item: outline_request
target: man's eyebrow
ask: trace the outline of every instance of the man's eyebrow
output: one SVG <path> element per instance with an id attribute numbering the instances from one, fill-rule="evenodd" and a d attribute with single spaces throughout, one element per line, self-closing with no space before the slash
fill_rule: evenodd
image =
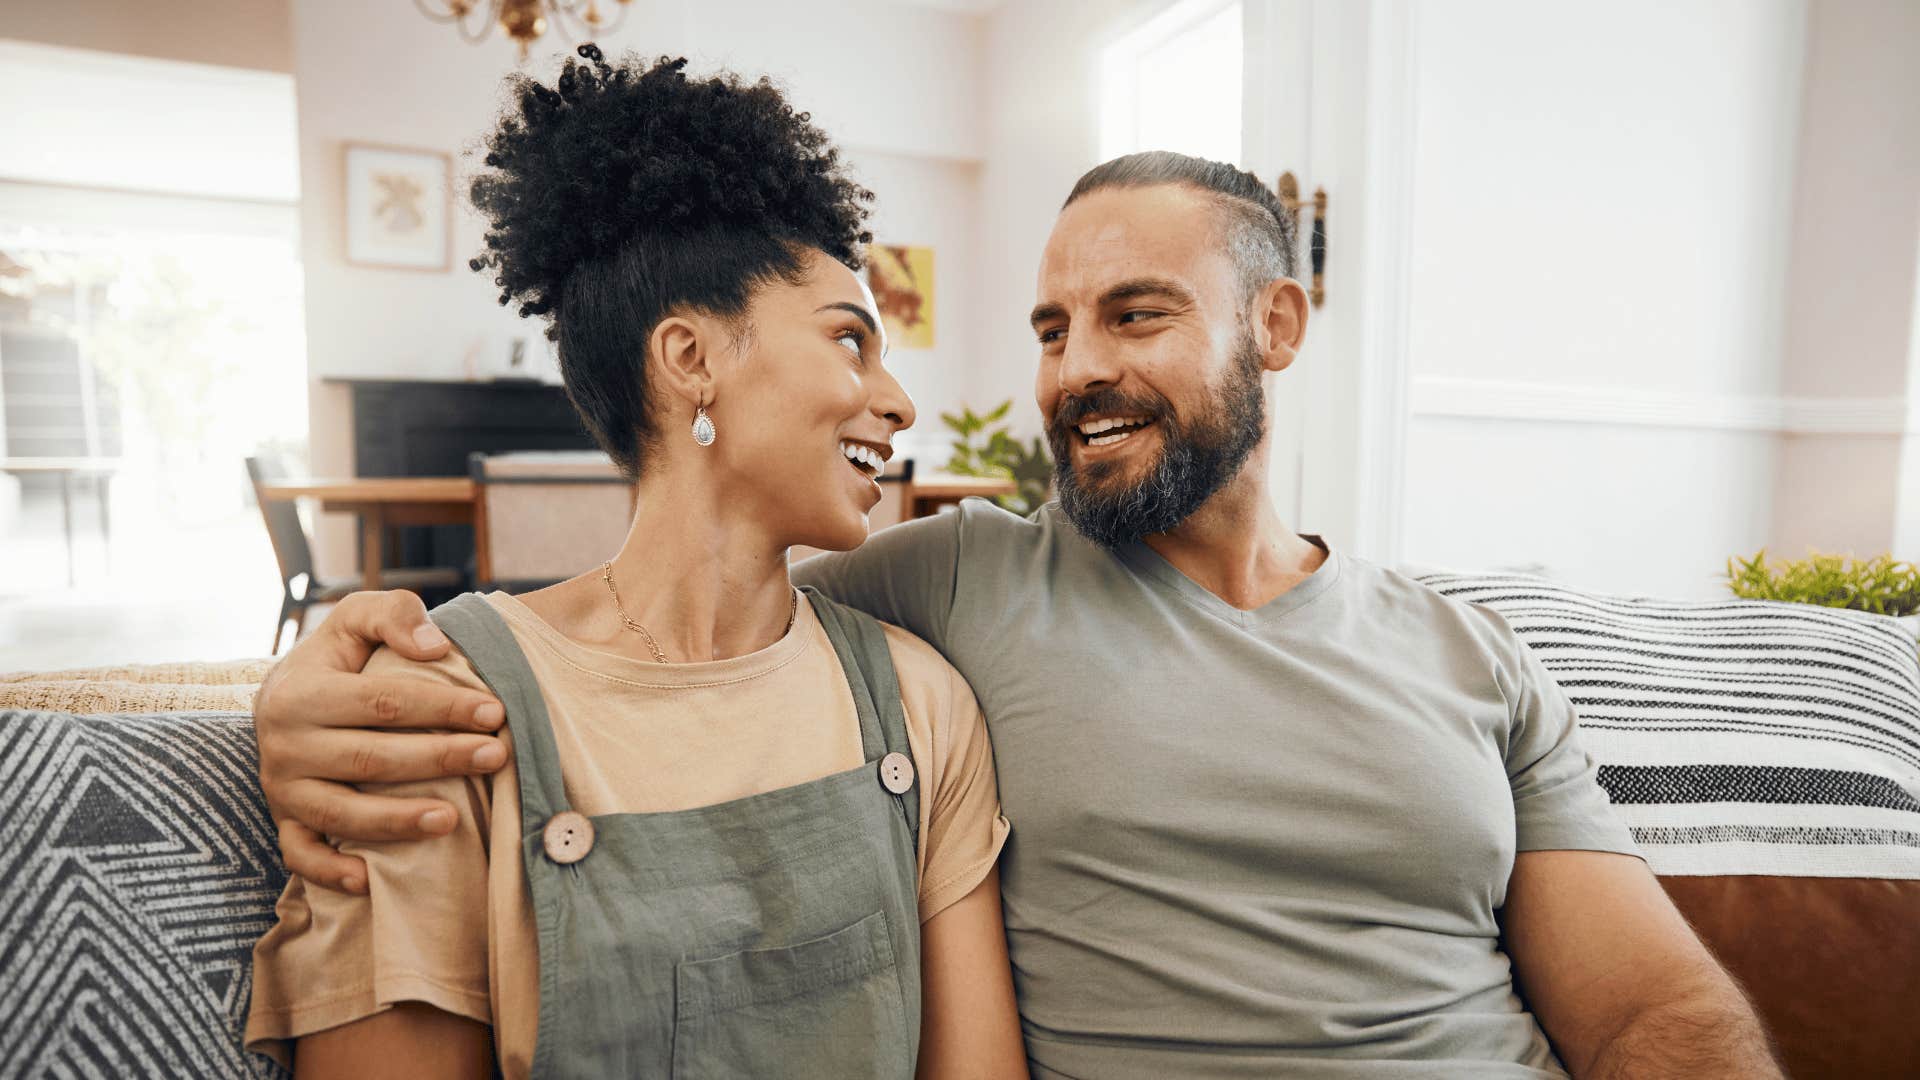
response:
<path id="1" fill-rule="evenodd" d="M 1031 326 L 1037 328 L 1043 322 L 1060 318 L 1065 316 L 1065 307 L 1059 303 L 1047 302 L 1036 306 L 1031 312 L 1029 321 Z"/>
<path id="2" fill-rule="evenodd" d="M 1110 287 L 1101 295 L 1099 303 L 1102 307 L 1126 300 L 1151 296 L 1163 297 L 1180 304 L 1194 304 L 1195 296 L 1189 289 L 1172 279 L 1152 277 L 1142 277 L 1123 281 Z M 1047 302 L 1036 306 L 1030 315 L 1030 324 L 1036 328 L 1043 322 L 1065 317 L 1066 311 L 1063 305 L 1055 302 Z"/>
<path id="3" fill-rule="evenodd" d="M 880 328 L 871 313 L 861 306 L 851 302 L 842 301 L 828 304 L 816 309 L 816 314 L 834 310 L 841 310 L 856 315 L 866 327 L 869 332 L 877 336 L 880 332 Z"/>
<path id="4" fill-rule="evenodd" d="M 1143 277 L 1121 282 L 1107 289 L 1100 297 L 1100 305 L 1104 306 L 1120 301 L 1148 296 L 1162 296 L 1184 304 L 1196 302 L 1193 293 L 1180 283 L 1167 278 Z"/>

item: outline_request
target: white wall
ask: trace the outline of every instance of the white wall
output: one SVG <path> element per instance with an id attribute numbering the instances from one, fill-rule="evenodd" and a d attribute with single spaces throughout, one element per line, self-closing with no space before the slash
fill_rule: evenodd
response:
<path id="1" fill-rule="evenodd" d="M 980 110 L 983 26 L 978 17 L 899 4 L 830 0 L 801 5 L 731 0 L 659 0 L 633 4 L 626 25 L 600 42 L 607 51 L 689 54 L 697 71 L 726 64 L 746 74 L 773 74 L 846 151 L 855 169 L 878 194 L 874 224 L 878 240 L 936 246 L 936 348 L 922 353 L 897 348 L 892 359 L 928 424 L 959 401 L 974 352 L 978 165 L 983 126 Z M 342 246 L 342 147 L 349 140 L 459 153 L 475 144 L 497 115 L 502 77 L 514 65 L 515 49 L 498 35 L 479 46 L 464 44 L 452 29 L 386 0 L 295 0 L 293 11 L 295 71 L 298 88 L 310 371 L 315 380 L 331 376 L 461 378 L 503 351 L 511 338 L 536 337 L 539 329 L 496 305 L 496 289 L 463 265 L 481 247 L 481 223 L 456 200 L 455 269 L 444 274 L 347 266 Z M 344 388 L 316 384 L 312 394 L 311 438 L 315 473 L 350 473 L 353 468 Z M 351 521 L 322 520 L 317 537 L 322 573 L 344 572 L 352 566 Z M 550 79 L 563 45 L 552 32 L 527 69 Z"/>
<path id="2" fill-rule="evenodd" d="M 1416 75 L 1407 321 L 1411 416 L 1406 436 L 1404 557 L 1412 562 L 1471 567 L 1530 565 L 1583 585 L 1678 596 L 1724 594 L 1713 577 L 1729 556 L 1768 544 L 1783 358 L 1782 342 L 1806 9 L 1800 0 L 1718 0 L 1680 5 L 1640 0 L 1600 8 L 1495 0 L 1460 0 L 1438 14 L 1422 8 L 1411 41 Z"/>
<path id="3" fill-rule="evenodd" d="M 1896 475 L 1897 506 L 1893 549 L 1912 562 L 1920 557 L 1920 523 L 1920 268 L 1916 269 L 1916 291 L 1912 301 L 1912 317 L 1910 321 L 1905 430 Z"/>
<path id="4" fill-rule="evenodd" d="M 620 42 L 640 50 L 680 48 L 707 62 L 724 64 L 741 71 L 770 73 L 790 85 L 794 98 L 845 148 L 973 162 L 981 156 L 983 124 L 979 104 L 984 66 L 984 26 L 977 16 L 896 0 L 652 0 L 635 0 L 632 8 L 680 12 L 686 34 L 677 47 L 622 35 Z"/>
<path id="5" fill-rule="evenodd" d="M 1320 535 L 1349 553 L 1389 565 L 1396 561 L 1401 502 L 1398 487 L 1405 349 L 1404 228 L 1410 186 L 1397 167 L 1410 157 L 1412 87 L 1402 37 L 1412 4 L 1391 0 L 1247 0 L 1243 164 L 1266 180 L 1292 171 L 1306 199 L 1323 187 L 1328 193 L 1328 249 L 1321 302 L 1312 309 L 1300 357 L 1284 372 L 1267 380 L 1273 423 L 1269 486 L 1276 509 L 1297 531 Z M 1297 220 L 1302 235 L 1297 276 L 1309 285 L 1311 213 L 1302 209 Z"/>
<path id="6" fill-rule="evenodd" d="M 934 252 L 934 345 L 929 349 L 910 349 L 894 341 L 886 363 L 914 398 L 919 415 L 914 427 L 896 437 L 896 446 L 925 470 L 942 467 L 949 456 L 951 435 L 939 420 L 940 412 L 982 403 L 976 363 L 984 336 L 977 283 L 981 244 L 978 199 L 979 165 L 867 150 L 855 150 L 849 155 L 855 176 L 878 195 L 870 223 L 877 242 L 931 247 Z"/>
<path id="7" fill-rule="evenodd" d="M 1800 557 L 1808 546 L 1869 556 L 1891 549 L 1898 558 L 1920 561 L 1920 424 L 1905 407 L 1920 408 L 1920 381 L 1909 368 L 1920 347 L 1915 337 L 1920 239 L 1920 6 L 1907 0 L 1856 0 L 1810 6 L 1801 143 L 1792 220 L 1793 263 L 1785 313 L 1784 393 L 1795 397 L 1856 402 L 1855 421 L 1787 434 L 1781 447 L 1782 469 L 1775 489 L 1771 536 L 1780 553 Z M 1901 479 L 1902 429 L 1909 462 Z"/>
<path id="8" fill-rule="evenodd" d="M 1040 257 L 1061 204 L 1080 175 L 1099 162 L 1098 74 L 1102 47 L 1164 4 L 1154 0 L 1056 0 L 1044 4 L 1014 1 L 998 8 L 986 18 L 984 163 L 980 183 L 980 216 L 983 227 L 979 266 L 980 342 L 972 403 L 984 406 L 1013 396 L 1015 434 L 1027 438 L 1043 431 L 1032 389 L 1039 351 L 1026 317 L 1033 305 Z"/>

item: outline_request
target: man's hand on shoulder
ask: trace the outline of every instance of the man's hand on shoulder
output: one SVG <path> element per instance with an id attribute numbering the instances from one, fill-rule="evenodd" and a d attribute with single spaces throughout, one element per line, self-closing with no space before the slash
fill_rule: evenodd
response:
<path id="1" fill-rule="evenodd" d="M 360 793 L 350 785 L 491 773 L 505 764 L 506 748 L 496 736 L 505 716 L 499 701 L 482 692 L 418 680 L 364 675 L 369 658 L 382 643 L 410 660 L 429 661 L 446 656 L 451 644 L 427 616 L 423 601 L 409 591 L 355 593 L 338 603 L 321 624 L 269 672 L 253 702 L 261 780 L 288 870 L 318 885 L 358 894 L 366 891 L 366 871 L 361 859 L 334 851 L 326 836 L 372 841 L 428 838 L 446 833 L 455 823 L 454 808 L 439 800 L 394 798 Z M 430 733 L 370 729 L 437 729 Z"/>

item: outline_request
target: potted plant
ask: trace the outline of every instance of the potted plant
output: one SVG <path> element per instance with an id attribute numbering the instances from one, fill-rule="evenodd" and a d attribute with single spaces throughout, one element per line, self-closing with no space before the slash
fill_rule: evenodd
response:
<path id="1" fill-rule="evenodd" d="M 1892 616 L 1920 641 L 1920 568 L 1911 563 L 1894 561 L 1889 552 L 1864 561 L 1844 556 L 1811 552 L 1807 559 L 1782 561 L 1769 565 L 1764 548 L 1750 558 L 1730 557 L 1726 573 L 1730 589 L 1740 597 L 1803 603 L 1865 611 Z"/>
<path id="2" fill-rule="evenodd" d="M 1014 403 L 1009 399 L 985 415 L 978 415 L 964 405 L 960 414 L 942 413 L 941 419 L 956 437 L 951 444 L 953 453 L 946 466 L 947 471 L 956 475 L 1010 479 L 1018 485 L 1015 493 L 998 497 L 996 501 L 1008 510 L 1021 515 L 1031 514 L 1048 500 L 1054 465 L 1039 436 L 1026 445 L 1012 437 L 1004 420 Z"/>

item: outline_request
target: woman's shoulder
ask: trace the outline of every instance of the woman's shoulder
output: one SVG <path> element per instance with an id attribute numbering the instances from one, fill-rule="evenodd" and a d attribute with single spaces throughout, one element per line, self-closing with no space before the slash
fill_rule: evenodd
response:
<path id="1" fill-rule="evenodd" d="M 939 684 L 943 686 L 949 679 L 964 682 L 957 671 L 944 656 L 927 641 L 903 627 L 876 619 L 883 629 L 902 689 L 905 690 L 910 679 L 917 683 Z"/>
<path id="2" fill-rule="evenodd" d="M 411 678 L 485 692 L 489 692 L 487 687 L 465 655 L 457 646 L 450 647 L 443 657 L 432 660 L 413 660 L 383 645 L 372 654 L 364 670 L 365 674 L 374 676 Z"/>
<path id="3" fill-rule="evenodd" d="M 974 726 L 980 723 L 980 711 L 970 687 L 963 677 L 940 652 L 922 638 L 899 626 L 881 622 L 894 665 L 902 701 L 910 718 L 922 719 L 936 735 L 935 744 L 945 744 L 951 741 L 951 729 L 955 726 Z"/>

